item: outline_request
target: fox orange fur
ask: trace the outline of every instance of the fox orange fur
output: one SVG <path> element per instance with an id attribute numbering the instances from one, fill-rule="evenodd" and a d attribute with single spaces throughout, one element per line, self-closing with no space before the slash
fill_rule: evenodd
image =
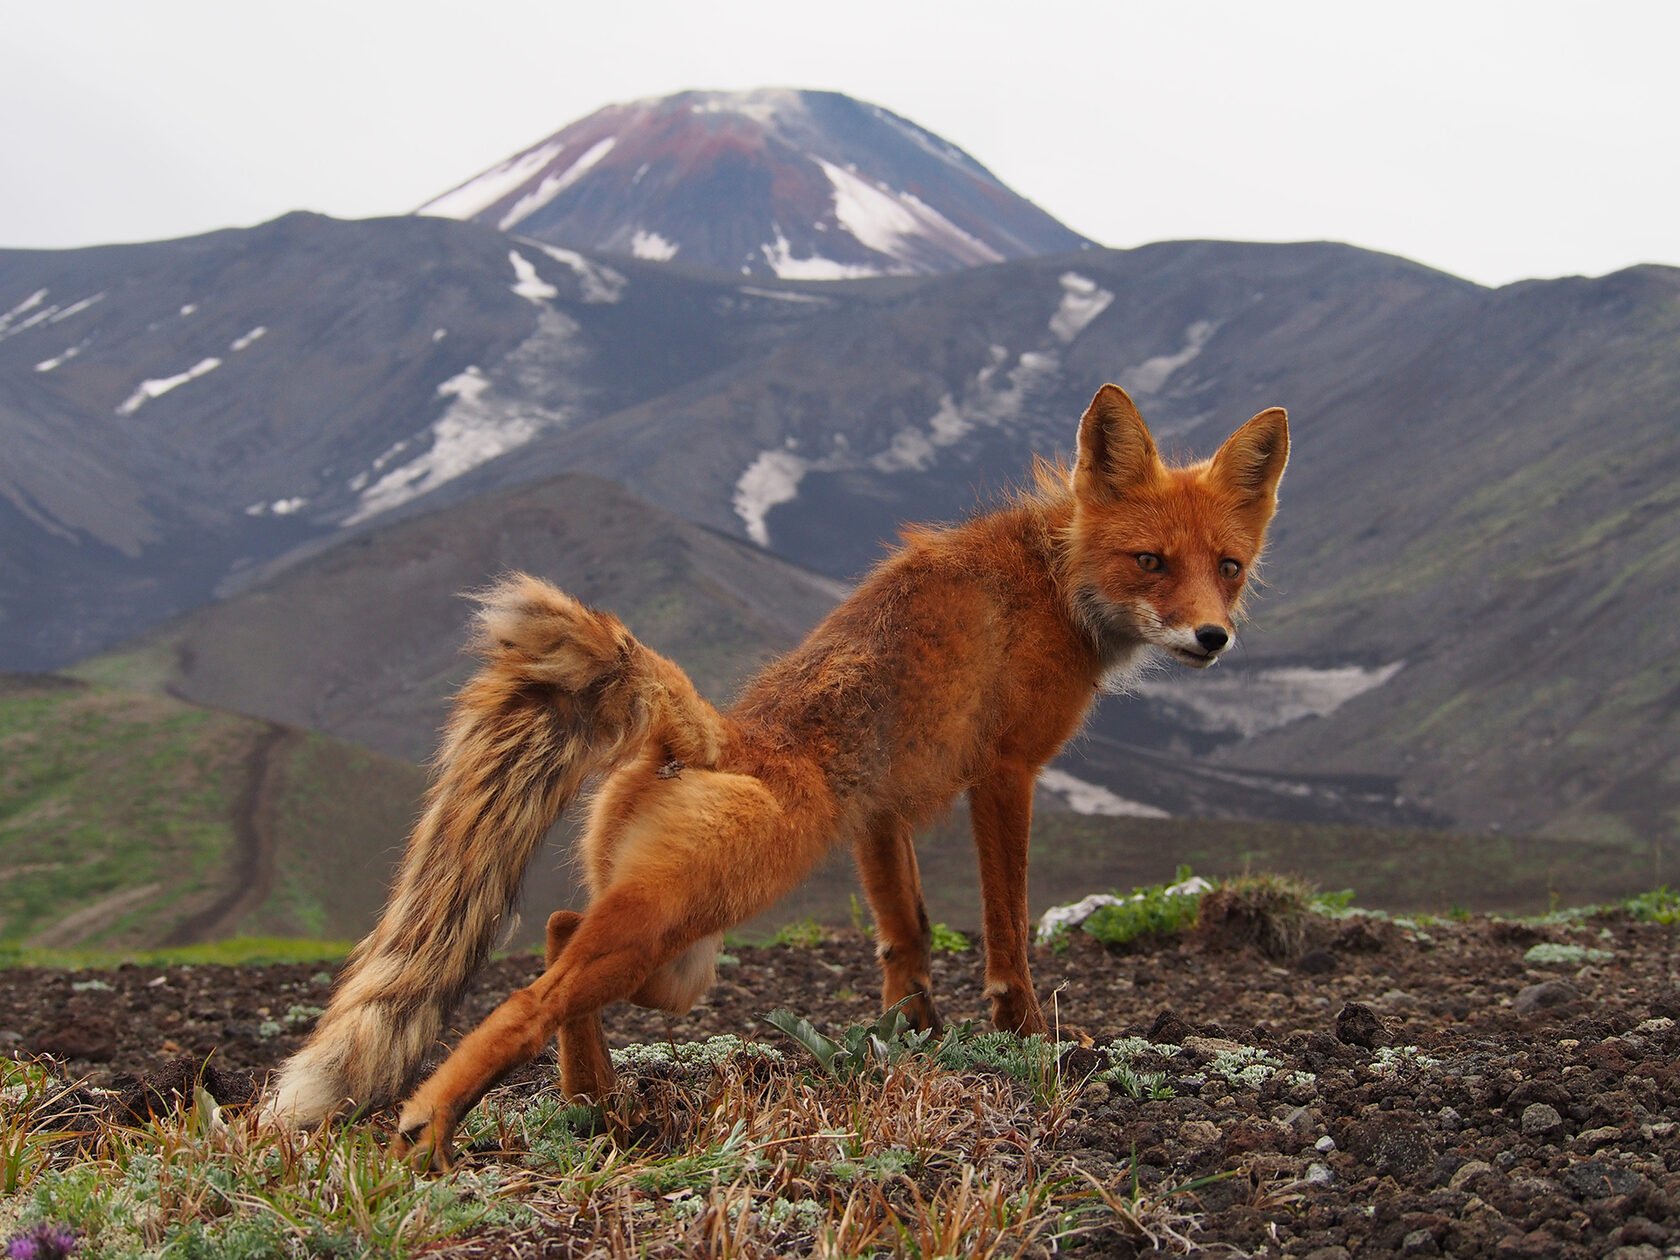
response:
<path id="1" fill-rule="evenodd" d="M 552 821 L 592 775 L 604 774 L 582 843 L 589 906 L 550 917 L 546 971 L 496 1009 L 401 1106 L 398 1146 L 444 1166 L 461 1117 L 501 1076 L 557 1037 L 566 1093 L 601 1098 L 615 1085 L 600 1012 L 616 1000 L 685 1012 L 711 983 L 723 932 L 789 892 L 836 843 L 850 844 L 877 922 L 884 1004 L 902 1002 L 917 1026 L 938 1025 L 929 979 L 930 935 L 912 842 L 913 830 L 968 792 L 983 887 L 986 991 L 997 1027 L 1026 1034 L 1046 1028 L 1028 967 L 1027 849 L 1035 777 L 1080 725 L 1097 692 L 1157 650 L 1198 669 L 1211 665 L 1232 643 L 1245 582 L 1261 551 L 1289 450 L 1285 412 L 1267 409 L 1240 427 L 1209 461 L 1176 468 L 1164 464 L 1130 397 L 1108 384 L 1083 414 L 1073 469 L 1040 463 L 1036 491 L 951 529 L 916 529 L 793 651 L 762 671 L 726 715 L 703 700 L 678 666 L 639 643 L 619 622 L 526 575 L 506 579 L 483 596 L 476 645 L 486 664 L 457 697 L 423 813 L 379 925 L 357 949 L 313 1037 L 282 1069 L 268 1113 L 307 1125 L 344 1106 L 382 1104 L 402 1095 L 511 906 L 524 869 Z"/>

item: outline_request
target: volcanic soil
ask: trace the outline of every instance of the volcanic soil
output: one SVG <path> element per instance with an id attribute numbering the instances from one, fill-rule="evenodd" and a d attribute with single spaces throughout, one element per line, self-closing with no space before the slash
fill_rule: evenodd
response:
<path id="1" fill-rule="evenodd" d="M 1034 948 L 1037 988 L 1067 1048 L 1061 1062 L 1075 1100 L 1064 1118 L 1027 1135 L 1036 1157 L 1127 1181 L 1146 1194 L 1194 1185 L 1180 1195 L 1197 1249 L 1330 1260 L 1349 1255 L 1596 1257 L 1641 1260 L 1680 1255 L 1680 930 L 1612 914 L 1546 925 L 1486 919 L 1409 922 L 1365 916 L 1316 920 L 1301 954 L 1286 963 L 1206 933 L 1117 952 L 1076 931 L 1064 949 Z M 56 1057 L 66 1071 L 142 1103 L 145 1089 L 208 1059 L 229 1102 L 300 1044 L 331 986 L 320 966 L 121 968 L 109 971 L 0 970 L 0 1052 Z M 733 946 L 704 1005 L 678 1019 L 619 1006 L 607 1013 L 614 1045 L 736 1034 L 777 1044 L 790 1054 L 789 1073 L 812 1068 L 810 1058 L 760 1018 L 784 1005 L 830 1033 L 873 1017 L 877 976 L 871 941 L 850 932 L 811 946 Z M 946 1020 L 986 1019 L 979 952 L 938 954 L 934 989 Z M 539 970 L 540 960 L 525 954 L 493 963 L 455 1021 L 464 1028 Z M 1141 1101 L 1098 1073 L 1119 1060 L 1108 1049 L 1121 1037 L 1132 1069 L 1159 1074 L 1175 1096 Z M 1148 1247 L 1148 1240 L 1109 1232 L 1074 1241 L 1074 1252 L 1123 1256 Z M 551 1063 L 524 1069 L 513 1085 L 532 1092 L 553 1086 Z M 541 1254 L 568 1254 L 558 1237 Z"/>

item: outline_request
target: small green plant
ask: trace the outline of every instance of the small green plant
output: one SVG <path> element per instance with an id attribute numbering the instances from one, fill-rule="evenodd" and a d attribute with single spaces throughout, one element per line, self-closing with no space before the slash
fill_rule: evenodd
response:
<path id="1" fill-rule="evenodd" d="M 1636 920 L 1664 925 L 1670 925 L 1680 922 L 1680 892 L 1670 889 L 1666 884 L 1629 898 L 1622 903 L 1625 910 Z"/>
<path id="2" fill-rule="evenodd" d="M 1531 947 L 1524 955 L 1523 962 L 1540 966 L 1551 965 L 1571 966 L 1609 961 L 1615 955 L 1610 951 L 1563 943 L 1543 942 Z"/>
<path id="3" fill-rule="evenodd" d="M 874 1023 L 853 1026 L 843 1031 L 838 1039 L 826 1036 L 806 1019 L 785 1009 L 779 1009 L 764 1017 L 765 1021 L 799 1042 L 815 1057 L 825 1073 L 835 1080 L 856 1076 L 897 1062 L 906 1056 L 924 1050 L 933 1034 L 910 1029 L 900 1002 L 887 1010 Z"/>
<path id="4" fill-rule="evenodd" d="M 771 945 L 796 948 L 814 948 L 822 944 L 828 935 L 826 929 L 812 917 L 786 924 L 779 928 L 771 938 Z"/>
<path id="5" fill-rule="evenodd" d="M 1082 922 L 1082 929 L 1110 947 L 1120 947 L 1142 939 L 1168 939 L 1183 935 L 1195 926 L 1198 921 L 1203 893 L 1169 893 L 1170 884 L 1134 888 L 1131 897 L 1118 903 L 1099 907 Z M 1175 876 L 1175 885 L 1191 879 L 1191 869 L 1180 865 Z"/>
<path id="6" fill-rule="evenodd" d="M 1311 899 L 1311 908 L 1313 912 L 1327 917 L 1336 918 L 1344 917 L 1353 910 L 1355 891 L 1350 888 L 1334 891 L 1319 891 L 1314 893 Z"/>
<path id="7" fill-rule="evenodd" d="M 931 951 L 937 953 L 966 953 L 972 949 L 972 944 L 967 936 L 943 923 L 933 923 L 931 930 Z"/>

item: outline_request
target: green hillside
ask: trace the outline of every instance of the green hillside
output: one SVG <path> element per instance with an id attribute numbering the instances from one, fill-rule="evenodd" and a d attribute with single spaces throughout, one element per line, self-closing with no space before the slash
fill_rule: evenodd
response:
<path id="1" fill-rule="evenodd" d="M 0 944 L 132 948 L 243 935 L 351 937 L 366 927 L 383 894 L 385 871 L 411 820 L 424 779 L 418 769 L 318 735 L 170 699 L 49 676 L 0 675 Z"/>

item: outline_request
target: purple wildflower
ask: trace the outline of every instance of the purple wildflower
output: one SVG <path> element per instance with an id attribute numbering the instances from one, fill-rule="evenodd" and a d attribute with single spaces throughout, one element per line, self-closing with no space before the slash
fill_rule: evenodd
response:
<path id="1" fill-rule="evenodd" d="M 65 1260 L 78 1250 L 79 1239 L 74 1229 L 42 1223 L 8 1241 L 4 1255 L 7 1260 Z"/>

